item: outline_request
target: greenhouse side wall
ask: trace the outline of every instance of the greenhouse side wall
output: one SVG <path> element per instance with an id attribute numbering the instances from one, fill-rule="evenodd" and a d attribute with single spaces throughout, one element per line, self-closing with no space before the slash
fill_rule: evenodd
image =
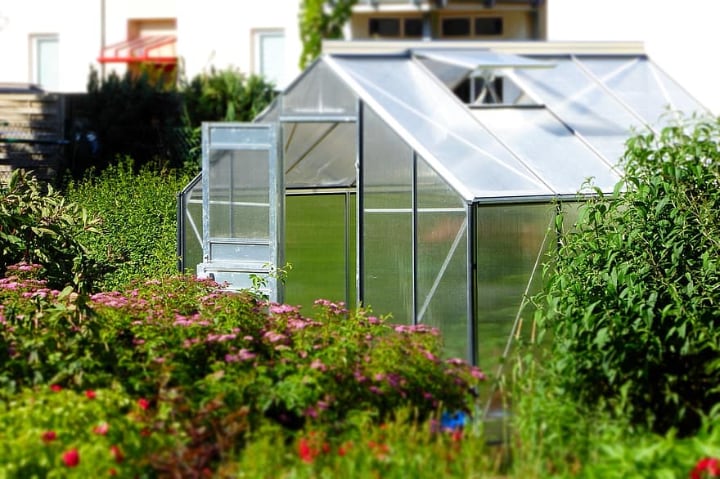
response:
<path id="1" fill-rule="evenodd" d="M 362 179 L 361 191 L 363 208 L 362 215 L 363 276 L 362 281 L 363 303 L 379 314 L 392 314 L 393 322 L 408 324 L 413 323 L 413 206 L 412 187 L 413 175 L 412 166 L 413 152 L 392 130 L 369 109 L 365 106 L 363 118 Z"/>
<path id="2" fill-rule="evenodd" d="M 468 285 L 467 270 L 468 260 L 467 235 L 467 211 L 464 203 L 454 190 L 450 188 L 422 158 L 418 156 L 416 175 L 416 248 L 417 252 L 416 269 L 416 321 L 420 324 L 428 324 L 442 331 L 445 353 L 449 357 L 467 358 L 469 350 L 468 323 Z"/>

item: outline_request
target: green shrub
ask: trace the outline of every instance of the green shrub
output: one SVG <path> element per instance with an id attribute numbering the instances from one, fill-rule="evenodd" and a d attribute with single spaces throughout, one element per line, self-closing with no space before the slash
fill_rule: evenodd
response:
<path id="1" fill-rule="evenodd" d="M 49 185 L 42 184 L 32 176 L 22 170 L 14 170 L 7 184 L 0 185 L 0 247 L 2 255 L 0 259 L 0 274 L 4 275 L 10 265 L 20 263 L 41 265 L 50 287 L 61 289 L 68 285 L 83 289 L 89 288 L 94 280 L 95 265 L 90 259 L 87 251 L 80 238 L 91 240 L 98 237 L 97 221 L 76 203 L 66 200 Z"/>
<path id="2" fill-rule="evenodd" d="M 113 268 L 97 283 L 100 290 L 111 290 L 125 287 L 134 279 L 157 278 L 177 271 L 177 242 L 176 195 L 190 180 L 191 176 L 177 170 L 166 170 L 151 164 L 143 165 L 136 173 L 133 160 L 126 158 L 117 161 L 101 172 L 90 170 L 82 180 L 70 182 L 65 188 L 65 195 L 69 200 L 83 205 L 90 213 L 101 221 L 98 227 L 103 235 L 80 234 L 79 239 L 85 244 L 94 259 Z"/>
<path id="3" fill-rule="evenodd" d="M 219 70 L 212 68 L 209 72 L 196 75 L 185 85 L 181 88 L 184 101 L 184 105 L 188 123 L 193 128 L 200 126 L 202 122 L 213 121 L 251 121 L 269 105 L 276 95 L 273 84 L 256 75 L 247 76 L 236 69 L 230 68 Z"/>
<path id="4" fill-rule="evenodd" d="M 576 230 L 563 236 L 545 292 L 539 297 L 541 325 L 552 335 L 552 349 L 548 362 L 566 399 L 592 405 L 604 400 L 610 410 L 619 409 L 636 424 L 663 433 L 675 427 L 681 435 L 691 434 L 700 425 L 700 418 L 720 401 L 720 288 L 720 123 L 712 119 L 665 128 L 660 134 L 638 135 L 630 140 L 624 158 L 625 178 L 613 196 L 599 195 L 584 206 Z"/>

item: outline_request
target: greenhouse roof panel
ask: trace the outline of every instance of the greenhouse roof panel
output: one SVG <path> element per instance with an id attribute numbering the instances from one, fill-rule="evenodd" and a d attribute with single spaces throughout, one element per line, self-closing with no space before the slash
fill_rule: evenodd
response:
<path id="1" fill-rule="evenodd" d="M 412 54 L 418 57 L 429 59 L 465 68 L 469 70 L 484 69 L 515 68 L 553 68 L 553 63 L 534 59 L 518 55 L 506 53 L 500 53 L 483 49 L 469 50 L 425 49 L 413 49 Z"/>
<path id="2" fill-rule="evenodd" d="M 406 142 L 417 151 L 468 201 L 480 198 L 554 195 L 554 191 L 516 158 L 496 139 L 476 121 L 468 108 L 464 105 L 439 81 L 418 64 L 405 57 L 336 57 L 328 60 L 336 69 L 359 93 L 360 97 L 392 127 L 396 129 Z"/>
<path id="3" fill-rule="evenodd" d="M 677 119 L 678 112 L 705 111 L 704 107 L 646 57 L 592 57 L 577 57 L 576 60 L 623 102 L 637 113 L 647 124 L 659 127 L 665 126 L 671 121 Z"/>
<path id="4" fill-rule="evenodd" d="M 576 133 L 585 139 L 611 164 L 617 164 L 625 149 L 625 143 L 632 131 L 649 131 L 646 121 L 634 111 L 606 86 L 600 82 L 570 57 L 556 59 L 556 67 L 552 69 L 531 69 L 518 70 L 512 73 L 518 84 L 551 111 Z"/>
<path id="5" fill-rule="evenodd" d="M 576 194 L 587 179 L 592 179 L 592 184 L 606 191 L 611 191 L 620 179 L 619 174 L 603 159 L 584 143 L 565 125 L 544 108 L 480 108 L 472 110 L 475 117 L 496 136 L 533 171 L 550 185 L 554 191 L 566 195 Z"/>

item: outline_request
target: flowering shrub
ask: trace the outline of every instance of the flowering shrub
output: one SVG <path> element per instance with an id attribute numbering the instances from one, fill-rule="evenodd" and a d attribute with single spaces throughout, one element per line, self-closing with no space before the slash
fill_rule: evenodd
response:
<path id="1" fill-rule="evenodd" d="M 54 401 L 62 394 L 64 409 L 36 409 L 38 425 L 30 433 L 39 447 L 53 446 L 41 464 L 85 471 L 112 466 L 119 475 L 121 467 L 143 464 L 169 476 L 183 476 L 209 470 L 231 451 L 241 449 L 251 433 L 269 424 L 277 424 L 289 439 L 299 429 L 338 433 L 357 430 L 352 418 L 361 412 L 376 424 L 391 419 L 399 409 L 411 409 L 413 421 L 428 418 L 443 408 L 473 412 L 473 392 L 485 376 L 460 359 L 441 359 L 442 341 L 436 330 L 422 326 L 394 326 L 364 310 L 349 311 L 341 304 L 318 299 L 313 315 L 306 317 L 294 306 L 270 303 L 249 293 L 220 292 L 217 284 L 180 276 L 132 284 L 128 290 L 85 295 L 50 289 L 44 280 L 27 277 L 43 272 L 36 266 L 21 265 L 9 268 L 9 276 L 0 281 L 0 361 L 0 394 L 13 411 L 21 410 L 39 390 L 43 401 Z M 66 412 L 80 402 L 89 413 Z M 13 414 L 1 418 L 19 429 Z M 93 449 L 84 444 L 93 437 Z M 157 441 L 148 446 L 147 437 Z"/>
<path id="2" fill-rule="evenodd" d="M 39 387 L 25 390 L 5 403 L 0 420 L 0 477 L 105 477 L 112 474 L 121 477 L 134 477 L 147 470 L 148 459 L 156 449 L 171 447 L 178 439 L 168 435 L 143 435 L 142 430 L 147 426 L 141 419 L 130 398 L 121 391 L 111 389 L 93 390 L 91 395 L 80 393 L 54 385 L 56 387 Z"/>
<path id="3" fill-rule="evenodd" d="M 716 458 L 707 458 L 707 457 L 698 461 L 698 462 L 689 475 L 690 479 L 700 479 L 720 477 L 720 461 Z"/>

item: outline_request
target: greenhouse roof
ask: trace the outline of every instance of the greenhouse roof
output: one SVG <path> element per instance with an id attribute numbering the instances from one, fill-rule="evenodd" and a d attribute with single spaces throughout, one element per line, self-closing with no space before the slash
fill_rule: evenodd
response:
<path id="1" fill-rule="evenodd" d="M 681 113 L 708 112 L 643 53 L 632 49 L 586 49 L 538 48 L 537 43 L 524 50 L 516 44 L 508 51 L 490 46 L 427 42 L 398 51 L 369 53 L 326 53 L 284 92 L 283 115 L 310 110 L 339 118 L 354 117 L 358 98 L 369 107 L 468 202 L 575 196 L 588 179 L 603 191 L 612 191 L 620 177 L 617 165 L 623 153 L 626 140 L 635 132 L 657 132 Z M 288 184 L 311 184 L 321 172 L 330 172 L 338 185 L 354 181 L 354 171 L 340 163 L 320 165 L 318 157 L 302 167 L 292 166 L 293 174 L 288 176 Z M 338 142 L 353 141 L 353 131 L 350 127 Z"/>

